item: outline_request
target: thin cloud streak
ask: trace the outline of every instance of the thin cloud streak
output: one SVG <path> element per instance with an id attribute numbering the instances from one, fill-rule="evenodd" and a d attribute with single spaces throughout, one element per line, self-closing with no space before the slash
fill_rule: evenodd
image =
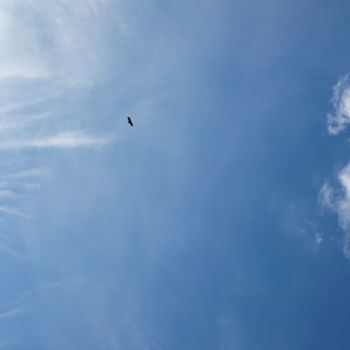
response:
<path id="1" fill-rule="evenodd" d="M 75 132 L 68 132 L 59 134 L 54 136 L 43 138 L 21 139 L 14 139 L 4 140 L 0 145 L 0 150 L 15 150 L 27 148 L 60 148 L 64 149 L 78 147 L 101 148 L 101 147 L 110 143 L 114 140 L 112 136 L 93 136 L 87 135 L 80 131 Z"/>
<path id="2" fill-rule="evenodd" d="M 27 192 L 40 187 L 45 179 L 50 176 L 50 171 L 42 166 L 48 153 L 40 150 L 74 150 L 80 148 L 99 150 L 115 141 L 118 134 L 113 130 L 96 132 L 91 125 L 97 125 L 91 119 L 92 113 L 88 114 L 84 113 L 84 99 L 96 83 L 101 83 L 108 75 L 108 67 L 114 54 L 115 46 L 107 42 L 109 28 L 113 28 L 114 35 L 131 32 L 129 22 L 115 16 L 109 16 L 108 4 L 116 5 L 113 0 L 58 0 L 53 2 L 45 0 L 2 0 L 0 4 L 0 49 L 3 54 L 0 58 L 0 153 L 4 162 L 0 166 L 0 220 L 17 221 L 22 218 L 30 217 L 32 202 L 20 200 Z M 86 286 L 78 279 L 67 279 L 50 282 L 36 281 L 36 285 L 28 290 L 16 291 L 22 296 L 13 303 L 5 305 L 0 310 L 0 321 L 7 322 L 27 311 L 37 311 L 42 305 L 43 293 L 51 296 L 53 291 L 64 294 L 86 293 Z M 24 245 L 22 257 L 22 245 L 17 243 L 23 239 L 22 235 L 14 236 L 14 231 L 4 229 L 2 233 L 4 239 L 0 239 L 0 252 L 10 259 L 15 258 L 33 260 L 29 245 Z M 23 162 L 19 164 L 3 164 L 7 160 Z M 125 7 L 132 6 L 122 0 Z M 25 239 L 32 239 L 29 234 Z M 112 21 L 107 23 L 109 17 Z"/>
<path id="3" fill-rule="evenodd" d="M 49 175 L 48 169 L 44 168 L 34 168 L 23 171 L 19 171 L 11 173 L 6 173 L 0 176 L 0 220 L 2 220 L 1 215 L 10 216 L 18 216 L 24 218 L 30 217 L 24 211 L 20 209 L 20 204 L 18 200 L 23 198 L 26 192 L 31 191 L 40 187 L 40 182 L 44 179 Z M 7 203 L 11 199 L 11 206 Z"/>
<path id="4" fill-rule="evenodd" d="M 0 251 L 4 252 L 9 255 L 16 258 L 23 258 L 25 257 L 13 249 L 11 249 L 8 245 L 1 241 L 0 242 Z"/>
<path id="5" fill-rule="evenodd" d="M 0 314 L 0 319 L 9 318 L 9 317 L 13 317 L 24 311 L 25 310 L 21 307 L 16 307 L 10 310 Z"/>
<path id="6" fill-rule="evenodd" d="M 0 190 L 0 198 L 6 198 L 17 197 L 18 195 L 13 192 L 14 191 L 8 190 Z"/>
<path id="7" fill-rule="evenodd" d="M 24 192 L 36 189 L 41 186 L 40 185 L 39 181 L 46 178 L 49 174 L 48 169 L 44 168 L 34 168 L 23 171 L 19 171 L 10 173 L 6 173 L 0 176 L 0 200 L 5 200 L 12 199 L 10 200 L 18 199 L 23 197 Z M 24 213 L 16 208 L 7 206 L 9 205 L 0 205 L 0 211 L 4 214 L 15 215 L 24 217 L 28 217 Z"/>
<path id="8" fill-rule="evenodd" d="M 26 116 L 16 116 L 18 117 L 14 116 L 4 118 L 4 117 L 0 118 L 0 133 L 5 133 L 11 130 L 15 130 L 27 128 L 31 126 L 33 126 L 33 124 L 37 124 L 48 118 L 52 114 L 48 112 L 45 113 Z"/>
<path id="9" fill-rule="evenodd" d="M 92 87 L 95 82 L 100 80 L 104 66 L 103 61 L 106 55 L 100 48 L 105 39 L 102 23 L 103 16 L 112 2 L 108 0 L 78 0 L 73 2 L 58 0 L 52 3 L 45 0 L 5 0 L 0 3 L 0 48 L 5 54 L 0 57 L 0 98 L 2 102 L 0 109 L 0 133 L 3 134 L 0 144 L 0 150 L 9 150 L 53 148 L 67 149 L 77 147 L 99 148 L 113 141 L 109 135 L 88 135 L 83 130 L 73 131 L 71 125 L 71 120 L 53 113 L 52 103 L 75 91 Z M 94 35 L 86 36 L 86 27 L 93 28 Z M 45 28 L 46 37 L 42 37 L 43 30 L 38 30 L 38 23 Z M 47 119 L 54 119 L 50 124 Z M 56 129 L 60 124 L 60 130 Z"/>
<path id="10" fill-rule="evenodd" d="M 24 218 L 29 216 L 19 210 L 18 209 L 6 206 L 0 206 L 0 212 L 3 212 L 1 213 L 12 215 L 24 217 Z"/>
<path id="11" fill-rule="evenodd" d="M 0 179 L 15 180 L 23 178 L 34 177 L 45 177 L 49 174 L 48 169 L 44 168 L 34 168 L 23 171 L 10 173 L 8 174 L 0 175 Z M 1 182 L 0 185 L 1 187 Z"/>
<path id="12" fill-rule="evenodd" d="M 0 188 L 17 189 L 27 190 L 31 190 L 39 188 L 42 185 L 39 183 L 27 183 L 10 181 L 6 181 L 4 182 L 0 182 Z"/>

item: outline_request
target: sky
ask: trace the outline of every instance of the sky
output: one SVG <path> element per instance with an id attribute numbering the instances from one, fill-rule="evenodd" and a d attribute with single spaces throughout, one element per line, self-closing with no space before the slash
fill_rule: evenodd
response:
<path id="1" fill-rule="evenodd" d="M 51 350 L 90 349 L 113 350 L 242 350 L 349 349 L 350 343 L 348 328 L 350 309 L 350 53 L 348 42 L 350 5 L 346 1 L 234 0 L 161 1 L 157 0 L 1 0 L 0 9 L 0 349 Z M 128 126 L 126 116 L 131 116 L 135 127 Z"/>

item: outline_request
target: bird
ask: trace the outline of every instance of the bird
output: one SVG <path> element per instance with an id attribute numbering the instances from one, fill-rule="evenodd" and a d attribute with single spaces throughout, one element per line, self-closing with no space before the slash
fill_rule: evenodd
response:
<path id="1" fill-rule="evenodd" d="M 133 127 L 133 123 L 128 115 L 127 120 L 128 118 L 128 123 L 129 123 L 131 127 Z"/>

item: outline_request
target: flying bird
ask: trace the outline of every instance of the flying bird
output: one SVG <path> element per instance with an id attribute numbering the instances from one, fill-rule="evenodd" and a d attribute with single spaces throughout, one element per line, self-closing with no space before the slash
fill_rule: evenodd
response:
<path id="1" fill-rule="evenodd" d="M 128 118 L 128 123 L 129 123 L 131 127 L 133 127 L 133 123 L 128 115 L 127 120 Z"/>

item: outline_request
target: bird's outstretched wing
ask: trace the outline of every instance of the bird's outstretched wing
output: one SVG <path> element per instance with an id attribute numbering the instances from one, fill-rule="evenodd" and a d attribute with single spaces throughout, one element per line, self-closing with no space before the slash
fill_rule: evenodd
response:
<path id="1" fill-rule="evenodd" d="M 131 121 L 130 117 L 127 117 L 128 121 L 128 123 L 132 126 L 133 126 L 133 122 Z"/>

